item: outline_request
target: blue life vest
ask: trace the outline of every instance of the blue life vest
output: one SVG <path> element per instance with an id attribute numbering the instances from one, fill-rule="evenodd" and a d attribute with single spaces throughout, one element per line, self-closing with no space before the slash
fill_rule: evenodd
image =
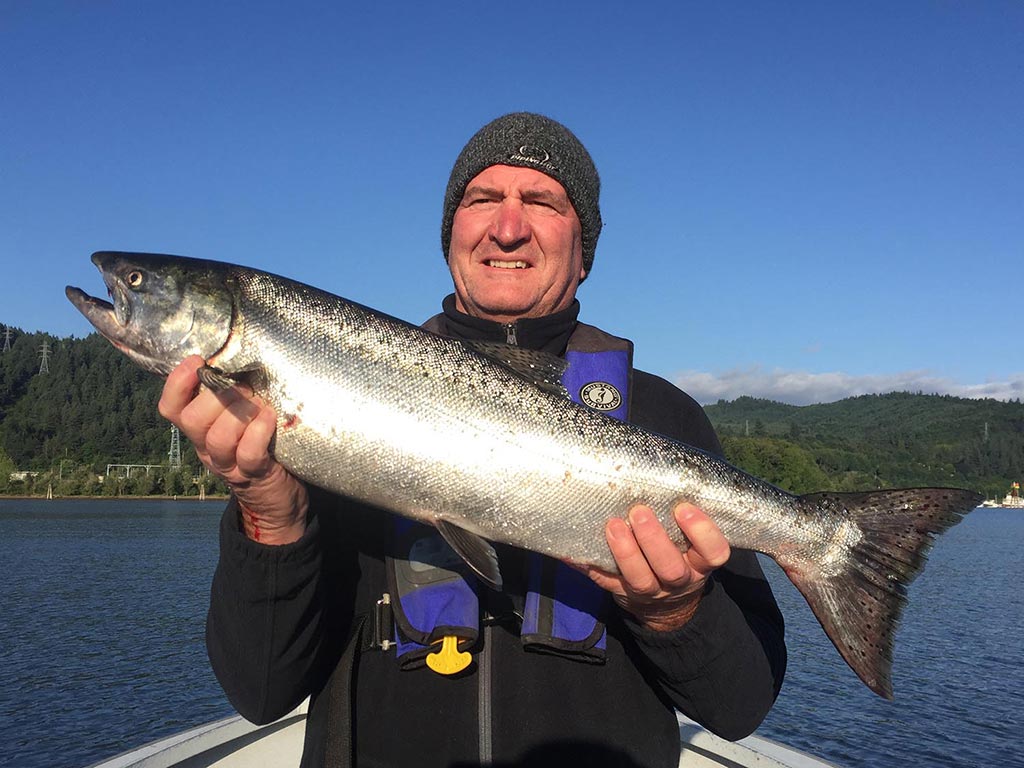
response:
<path id="1" fill-rule="evenodd" d="M 387 558 L 388 601 L 395 620 L 393 638 L 380 644 L 385 648 L 394 643 L 399 663 L 408 670 L 427 665 L 444 674 L 457 672 L 469 664 L 469 656 L 462 653 L 476 646 L 482 621 L 508 619 L 481 610 L 481 594 L 489 598 L 490 589 L 480 582 L 434 527 L 399 518 L 395 525 L 393 555 Z M 610 596 L 583 574 L 557 560 L 528 552 L 525 603 L 513 606 L 511 612 L 521 622 L 520 637 L 525 648 L 591 663 L 605 663 L 606 631 L 603 618 L 610 604 Z M 628 419 L 630 382 L 632 367 L 632 344 L 627 340 L 613 337 L 592 326 L 579 323 L 569 340 L 566 355 L 568 364 L 561 381 L 574 401 L 618 419 Z M 435 662 L 441 643 L 449 660 L 457 653 L 462 660 L 447 669 Z"/>

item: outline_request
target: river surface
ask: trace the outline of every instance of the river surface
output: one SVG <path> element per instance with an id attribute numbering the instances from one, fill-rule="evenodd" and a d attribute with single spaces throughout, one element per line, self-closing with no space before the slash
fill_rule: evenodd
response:
<path id="1" fill-rule="evenodd" d="M 5 587 L 0 595 L 0 765 L 21 768 L 79 768 L 171 733 L 232 714 L 208 666 L 203 639 L 208 590 L 217 556 L 217 525 L 224 502 L 0 499 L 0 563 Z M 1024 590 L 1024 510 L 979 509 L 937 542 L 925 572 L 912 586 L 895 653 L 896 702 L 883 701 L 867 690 L 840 659 L 797 592 L 772 563 L 767 569 L 786 616 L 790 662 L 784 691 L 758 733 L 828 759 L 845 768 L 1024 766 Z"/>

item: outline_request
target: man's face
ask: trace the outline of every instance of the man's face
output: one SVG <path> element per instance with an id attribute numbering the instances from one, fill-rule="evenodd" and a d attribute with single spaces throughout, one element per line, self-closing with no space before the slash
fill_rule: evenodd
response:
<path id="1" fill-rule="evenodd" d="M 563 186 L 553 178 L 533 169 L 498 165 L 487 168 L 470 181 L 454 216 L 449 254 L 449 265 L 454 281 L 457 308 L 468 314 L 505 323 L 524 317 L 540 317 L 571 306 L 577 288 L 583 277 L 581 224 Z"/>

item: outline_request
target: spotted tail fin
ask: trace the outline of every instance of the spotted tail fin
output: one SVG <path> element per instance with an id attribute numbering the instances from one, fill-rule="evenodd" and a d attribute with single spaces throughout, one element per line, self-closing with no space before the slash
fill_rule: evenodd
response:
<path id="1" fill-rule="evenodd" d="M 891 675 L 894 636 L 906 599 L 906 588 L 921 571 L 934 538 L 958 522 L 981 502 L 982 497 L 974 492 L 956 489 L 927 488 L 854 493 L 816 493 L 799 497 L 800 504 L 815 507 L 827 513 L 845 515 L 860 531 L 859 540 L 851 544 L 840 566 L 819 570 L 812 566 L 780 562 L 787 574 L 804 596 L 830 639 L 853 670 L 872 691 L 887 699 L 893 699 Z"/>

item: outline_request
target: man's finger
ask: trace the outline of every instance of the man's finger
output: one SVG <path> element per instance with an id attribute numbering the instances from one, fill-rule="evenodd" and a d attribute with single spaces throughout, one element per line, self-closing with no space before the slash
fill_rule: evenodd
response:
<path id="1" fill-rule="evenodd" d="M 674 588 L 684 586 L 692 580 L 692 570 L 678 545 L 672 541 L 665 529 L 650 508 L 646 506 L 637 506 L 630 510 L 629 519 L 632 531 L 652 572 L 662 587 L 670 590 Z"/>
<path id="2" fill-rule="evenodd" d="M 677 506 L 674 511 L 675 520 L 691 545 L 686 557 L 691 567 L 699 573 L 705 575 L 725 564 L 731 553 L 730 545 L 715 523 L 695 505 L 683 503 Z"/>
<path id="3" fill-rule="evenodd" d="M 267 406 L 258 411 L 257 415 L 248 425 L 241 436 L 235 454 L 235 461 L 239 471 L 248 476 L 253 476 L 265 473 L 272 459 L 269 453 L 269 446 L 276 428 L 276 413 L 271 407 Z"/>
<path id="4" fill-rule="evenodd" d="M 643 595 L 655 595 L 660 587 L 658 580 L 651 568 L 630 526 L 622 518 L 612 518 L 606 525 L 606 539 L 624 581 L 628 586 L 629 591 Z"/>
<path id="5" fill-rule="evenodd" d="M 209 432 L 217 421 L 226 413 L 231 404 L 242 399 L 241 395 L 233 390 L 215 394 L 202 387 L 189 404 L 181 412 L 177 422 L 182 431 L 197 448 L 205 450 Z"/>
<path id="6" fill-rule="evenodd" d="M 205 363 L 202 357 L 194 355 L 187 358 L 174 368 L 168 376 L 163 388 L 161 397 L 158 403 L 158 410 L 161 415 L 174 423 L 178 423 L 182 412 L 191 402 L 196 395 L 199 385 L 199 381 L 196 370 Z"/>
<path id="7" fill-rule="evenodd" d="M 205 434 L 204 446 L 218 472 L 229 472 L 237 466 L 237 450 L 244 433 L 252 421 L 256 419 L 260 412 L 259 406 L 249 400 L 239 397 L 227 407 L 222 409 Z"/>

